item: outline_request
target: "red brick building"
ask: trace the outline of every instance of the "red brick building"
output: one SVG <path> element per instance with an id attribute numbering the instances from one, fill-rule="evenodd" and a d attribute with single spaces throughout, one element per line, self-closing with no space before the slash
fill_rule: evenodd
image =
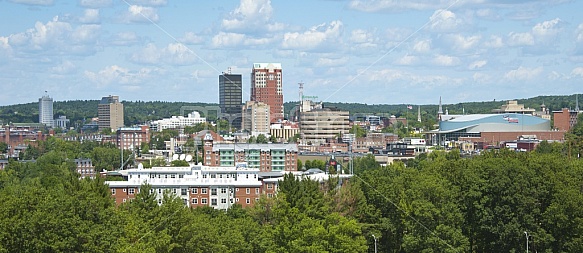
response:
<path id="1" fill-rule="evenodd" d="M 253 101 L 262 102 L 270 106 L 270 122 L 275 123 L 283 120 L 284 109 L 283 104 L 283 91 L 282 68 L 280 63 L 254 63 L 251 75 L 251 95 L 250 100 Z"/>
<path id="2" fill-rule="evenodd" d="M 560 111 L 553 111 L 554 123 L 554 128 L 559 130 L 562 131 L 569 131 L 573 126 L 577 124 L 577 119 L 580 112 L 581 111 L 566 109 L 568 108 L 564 108 Z"/>

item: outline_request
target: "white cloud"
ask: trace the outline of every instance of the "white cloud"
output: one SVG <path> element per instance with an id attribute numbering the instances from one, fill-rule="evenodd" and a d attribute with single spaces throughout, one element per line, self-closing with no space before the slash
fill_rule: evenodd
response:
<path id="1" fill-rule="evenodd" d="M 462 28 L 463 24 L 462 20 L 456 17 L 456 14 L 448 10 L 436 10 L 430 18 L 430 22 L 429 29 L 433 32 L 439 33 L 448 32 L 454 32 L 458 31 Z"/>
<path id="2" fill-rule="evenodd" d="M 487 84 L 492 82 L 492 77 L 489 75 L 481 72 L 477 72 L 472 75 L 472 77 L 474 82 L 476 83 L 483 84 Z"/>
<path id="3" fill-rule="evenodd" d="M 58 17 L 54 17 L 53 20 L 46 23 L 36 22 L 34 29 L 29 29 L 25 32 L 21 33 L 13 34 L 8 37 L 8 41 L 11 46 L 15 48 L 18 48 L 23 51 L 41 51 L 47 53 L 57 51 L 65 51 L 70 48 L 69 36 L 73 29 L 70 23 L 59 21 Z"/>
<path id="4" fill-rule="evenodd" d="M 64 61 L 58 65 L 51 68 L 51 73 L 54 74 L 61 75 L 70 74 L 74 72 L 76 68 L 76 67 L 72 62 L 68 61 Z"/>
<path id="5" fill-rule="evenodd" d="M 178 39 L 181 43 L 193 45 L 196 44 L 202 44 L 205 40 L 206 39 L 202 36 L 200 36 L 192 32 L 186 32 L 183 37 L 182 37 Z"/>
<path id="6" fill-rule="evenodd" d="M 404 55 L 404 56 L 400 58 L 395 61 L 395 64 L 401 65 L 405 65 L 407 66 L 416 64 L 418 61 L 418 57 L 410 55 Z"/>
<path id="7" fill-rule="evenodd" d="M 104 88 L 111 85 L 126 85 L 123 87 L 132 87 L 136 85 L 136 84 L 140 84 L 150 79 L 152 73 L 162 73 L 163 71 L 156 68 L 152 69 L 148 68 L 142 68 L 136 71 L 132 71 L 126 68 L 121 67 L 117 65 L 111 65 L 97 72 L 85 71 L 84 76 L 92 82 L 96 84 L 98 88 Z"/>
<path id="8" fill-rule="evenodd" d="M 456 86 L 462 84 L 463 80 L 459 78 L 453 78 L 446 75 L 418 75 L 414 73 L 393 69 L 384 69 L 382 70 L 368 70 L 365 75 L 361 75 L 361 79 L 364 79 L 365 82 L 370 82 L 392 84 L 399 85 L 401 89 L 404 86 L 414 86 L 426 89 L 430 89 L 437 86 L 441 87 L 446 86 Z"/>
<path id="9" fill-rule="evenodd" d="M 243 44 L 245 40 L 245 34 L 218 32 L 220 33 L 216 35 L 212 38 L 211 42 L 211 46 L 214 48 L 233 48 L 238 46 L 243 45 Z"/>
<path id="10" fill-rule="evenodd" d="M 583 23 L 581 24 L 579 24 L 578 28 L 576 30 L 576 42 L 581 43 L 583 42 Z"/>
<path id="11" fill-rule="evenodd" d="M 10 2 L 22 4 L 31 5 L 41 5 L 46 6 L 51 5 L 53 4 L 53 0 L 9 0 Z"/>
<path id="12" fill-rule="evenodd" d="M 431 49 L 431 40 L 423 40 L 415 43 L 415 44 L 413 47 L 414 51 L 415 51 L 419 53 L 426 53 L 430 51 Z"/>
<path id="13" fill-rule="evenodd" d="M 309 30 L 302 33 L 294 32 L 289 32 L 284 34 L 282 45 L 283 49 L 292 49 L 309 50 L 318 48 L 325 45 L 328 49 L 332 48 L 334 44 L 340 43 L 340 36 L 342 32 L 343 25 L 341 21 L 333 21 L 328 25 L 325 23 L 313 27 Z"/>
<path id="14" fill-rule="evenodd" d="M 542 73 L 543 69 L 542 67 L 533 68 L 529 68 L 520 66 L 518 69 L 508 71 L 504 76 L 505 79 L 509 81 L 525 81 L 532 80 L 539 76 Z"/>
<path id="15" fill-rule="evenodd" d="M 485 47 L 492 48 L 500 48 L 504 47 L 504 43 L 501 37 L 500 37 L 496 35 L 492 35 L 489 39 L 489 40 L 484 43 Z"/>
<path id="16" fill-rule="evenodd" d="M 167 5 L 168 1 L 166 0 L 127 0 L 129 3 L 137 5 L 154 6 L 163 6 Z"/>
<path id="17" fill-rule="evenodd" d="M 147 22 L 145 23 L 153 22 L 159 22 L 159 17 L 155 8 L 136 5 L 132 5 L 128 7 L 127 12 L 123 13 L 121 17 L 122 22 L 131 23 Z"/>
<path id="18" fill-rule="evenodd" d="M 438 8 L 441 5 L 430 1 L 408 1 L 386 0 L 374 0 L 370 1 L 364 0 L 354 0 L 349 3 L 349 8 L 361 11 L 368 12 L 391 11 L 399 11 L 407 9 L 419 10 L 432 9 Z M 440 7 L 446 7 L 443 3 Z"/>
<path id="19" fill-rule="evenodd" d="M 480 9 L 476 11 L 476 16 L 484 19 L 491 20 L 501 20 L 500 13 L 492 9 Z"/>
<path id="20" fill-rule="evenodd" d="M 534 35 L 540 37 L 553 37 L 557 35 L 559 31 L 558 29 L 560 29 L 560 25 L 562 22 L 559 18 L 555 18 L 555 19 L 536 24 L 532 29 Z"/>
<path id="21" fill-rule="evenodd" d="M 576 77 L 583 78 L 583 67 L 578 67 L 574 68 L 571 72 L 571 76 Z"/>
<path id="22" fill-rule="evenodd" d="M 452 46 L 452 49 L 460 51 L 465 51 L 470 50 L 476 47 L 479 43 L 481 39 L 481 36 L 477 35 L 473 36 L 468 36 L 466 37 L 460 34 L 453 34 L 451 35 L 447 35 L 446 37 Z"/>
<path id="23" fill-rule="evenodd" d="M 487 64 L 487 61 L 485 60 L 477 60 L 479 61 L 475 61 L 471 63 L 470 64 L 468 67 L 470 70 L 475 70 L 481 68 Z"/>
<path id="24" fill-rule="evenodd" d="M 433 59 L 433 63 L 439 66 L 456 66 L 460 64 L 460 59 L 456 57 L 445 55 L 438 55 Z"/>
<path id="25" fill-rule="evenodd" d="M 128 46 L 137 44 L 141 42 L 142 38 L 138 36 L 135 32 L 120 32 L 113 35 L 107 40 L 111 45 L 120 46 Z"/>
<path id="26" fill-rule="evenodd" d="M 247 32 L 260 30 L 264 31 L 266 30 L 270 32 L 279 31 L 285 28 L 284 24 L 272 22 L 273 9 L 270 0 L 241 0 L 240 5 L 233 11 L 229 13 L 229 17 L 222 20 L 221 25 L 226 31 L 237 32 Z"/>
<path id="27" fill-rule="evenodd" d="M 88 8 L 99 8 L 108 7 L 112 5 L 112 0 L 80 0 L 79 2 L 80 6 Z"/>
<path id="28" fill-rule="evenodd" d="M 530 46 L 535 44 L 534 39 L 534 37 L 529 33 L 520 33 L 510 32 L 508 35 L 508 45 L 513 46 Z"/>
<path id="29" fill-rule="evenodd" d="M 90 25 L 82 25 L 76 28 L 71 34 L 71 42 L 73 42 L 73 44 L 94 44 L 96 41 L 99 35 L 99 31 L 101 27 L 100 25 L 92 24 Z"/>
<path id="30" fill-rule="evenodd" d="M 179 43 L 169 43 L 166 47 L 162 48 L 158 48 L 153 44 L 151 43 L 141 50 L 136 52 L 131 55 L 130 60 L 136 63 L 151 64 L 155 64 L 153 65 L 164 63 L 172 65 L 187 65 L 195 63 L 197 60 L 196 54 L 188 48 L 183 44 Z"/>
<path id="31" fill-rule="evenodd" d="M 333 67 L 342 66 L 349 62 L 349 58 L 347 57 L 333 58 L 319 57 L 318 58 L 315 63 L 315 66 L 320 67 Z"/>
<path id="32" fill-rule="evenodd" d="M 85 9 L 84 14 L 84 16 L 80 17 L 79 20 L 80 22 L 85 23 L 95 24 L 100 22 L 99 9 Z"/>

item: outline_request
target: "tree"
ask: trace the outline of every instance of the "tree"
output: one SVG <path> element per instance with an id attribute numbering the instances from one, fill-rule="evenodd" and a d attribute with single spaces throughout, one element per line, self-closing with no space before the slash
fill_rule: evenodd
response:
<path id="1" fill-rule="evenodd" d="M 358 138 L 365 137 L 367 133 L 367 131 L 358 125 L 357 126 L 356 124 L 352 126 L 349 133 L 354 134 L 356 134 L 357 139 Z"/>
<path id="2" fill-rule="evenodd" d="M 185 167 L 189 166 L 189 163 L 187 161 L 181 160 L 174 160 L 171 162 L 171 166 L 178 167 Z"/>
<path id="3" fill-rule="evenodd" d="M 256 143 L 267 143 L 268 141 L 267 137 L 263 134 L 259 134 L 256 139 Z"/>

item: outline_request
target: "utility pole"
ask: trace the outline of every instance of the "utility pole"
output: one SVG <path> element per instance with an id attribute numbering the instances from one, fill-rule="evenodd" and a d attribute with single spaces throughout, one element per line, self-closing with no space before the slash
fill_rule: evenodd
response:
<path id="1" fill-rule="evenodd" d="M 377 253 L 377 239 L 375 235 L 373 234 L 372 234 L 374 241 L 374 252 Z M 528 249 L 527 252 L 528 253 Z"/>
<path id="2" fill-rule="evenodd" d="M 528 253 L 529 249 L 529 239 L 528 232 L 526 231 L 524 231 L 524 233 L 526 237 L 526 253 Z"/>

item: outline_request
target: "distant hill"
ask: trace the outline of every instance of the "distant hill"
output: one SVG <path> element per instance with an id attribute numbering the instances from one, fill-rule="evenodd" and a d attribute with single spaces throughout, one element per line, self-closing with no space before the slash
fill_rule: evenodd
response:
<path id="1" fill-rule="evenodd" d="M 181 114 L 181 107 L 185 114 L 199 107 L 216 108 L 217 104 L 209 103 L 195 103 L 152 101 L 148 102 L 140 101 L 121 101 L 124 105 L 125 125 L 133 125 Z M 382 104 L 376 104 L 370 105 L 358 103 L 345 103 L 325 102 L 324 107 L 334 107 L 349 111 L 351 115 L 360 114 L 374 114 L 382 116 L 388 116 L 393 115 L 406 117 L 413 120 L 417 118 L 417 105 L 410 104 L 414 107 L 410 110 L 406 109 L 409 104 L 398 104 L 394 105 Z M 92 118 L 97 117 L 97 110 L 98 100 L 75 100 L 71 101 L 55 101 L 53 105 L 54 116 L 65 115 L 71 122 L 73 126 L 80 126 Z M 11 122 L 26 123 L 38 122 L 38 102 L 5 106 L 0 106 L 0 121 L 4 124 Z M 563 108 L 575 108 L 576 95 L 566 95 L 564 96 L 541 96 L 525 99 L 517 99 L 520 104 L 539 110 L 543 102 L 551 111 Z M 451 104 L 443 104 L 443 110 L 448 110 L 450 114 L 462 114 L 463 110 L 467 114 L 489 113 L 508 101 L 500 101 L 474 102 Z M 421 106 L 422 121 L 434 121 L 438 108 L 438 104 L 425 104 Z M 292 114 L 297 102 L 285 102 L 284 108 L 286 116 Z M 211 111 L 207 117 L 212 120 L 216 118 L 216 114 Z M 579 96 L 583 101 L 583 96 Z"/>

